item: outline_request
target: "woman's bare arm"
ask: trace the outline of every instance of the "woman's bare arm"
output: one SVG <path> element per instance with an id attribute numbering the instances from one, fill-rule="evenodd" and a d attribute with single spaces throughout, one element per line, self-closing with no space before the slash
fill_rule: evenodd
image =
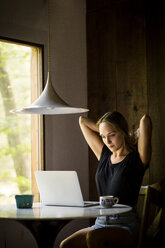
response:
<path id="1" fill-rule="evenodd" d="M 145 166 L 150 162 L 152 150 L 151 145 L 152 126 L 151 120 L 149 116 L 147 115 L 145 115 L 141 118 L 138 132 L 138 151 L 143 164 Z"/>
<path id="2" fill-rule="evenodd" d="M 90 118 L 80 116 L 79 121 L 80 127 L 84 136 L 85 139 L 89 146 L 92 150 L 96 156 L 99 161 L 101 154 L 103 146 L 103 142 L 100 136 L 99 135 L 99 130 L 96 124 L 96 123 L 89 119 Z"/>

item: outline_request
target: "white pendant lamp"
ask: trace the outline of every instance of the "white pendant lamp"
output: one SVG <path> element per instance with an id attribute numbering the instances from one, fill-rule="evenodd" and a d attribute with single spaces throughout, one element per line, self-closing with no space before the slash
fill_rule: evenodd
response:
<path id="1" fill-rule="evenodd" d="M 29 107 L 25 107 L 14 111 L 14 110 L 11 111 L 15 113 L 30 114 L 38 114 L 49 115 L 68 114 L 81 113 L 89 111 L 88 109 L 80 108 L 76 108 L 69 105 L 61 99 L 55 91 L 50 80 L 49 75 L 49 71 L 48 73 L 47 82 L 45 88 L 42 93 L 37 100 L 32 103 Z"/>
<path id="2" fill-rule="evenodd" d="M 37 100 L 34 101 L 30 106 L 21 108 L 22 109 L 15 110 L 11 110 L 12 113 L 25 114 L 34 114 L 51 115 L 70 114 L 81 113 L 89 111 L 88 109 L 83 108 L 79 108 L 73 107 L 68 104 L 64 101 L 61 98 L 56 92 L 51 82 L 50 73 L 50 5 L 49 0 L 48 1 L 48 69 L 47 80 L 46 85 L 42 93 Z"/>

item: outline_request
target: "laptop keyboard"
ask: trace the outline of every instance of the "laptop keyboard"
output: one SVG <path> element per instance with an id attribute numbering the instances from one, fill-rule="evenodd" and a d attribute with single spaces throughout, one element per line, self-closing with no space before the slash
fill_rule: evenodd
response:
<path id="1" fill-rule="evenodd" d="M 94 202 L 90 201 L 92 202 L 88 201 L 85 201 L 84 204 L 85 207 L 92 206 L 100 205 L 99 204 L 99 202 Z"/>

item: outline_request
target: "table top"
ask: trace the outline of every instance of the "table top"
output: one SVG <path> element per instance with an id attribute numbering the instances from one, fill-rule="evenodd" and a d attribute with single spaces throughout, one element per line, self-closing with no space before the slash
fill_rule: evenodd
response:
<path id="1" fill-rule="evenodd" d="M 86 207 L 75 207 L 49 206 L 45 206 L 40 203 L 33 203 L 33 208 L 29 209 L 19 209 L 14 205 L 0 205 L 0 219 L 10 219 L 31 220 L 53 220 L 68 219 L 90 218 L 100 216 L 104 216 L 115 215 L 131 211 L 132 209 L 133 208 L 127 205 L 117 204 L 110 208 L 102 208 L 99 204 L 98 206 Z"/>

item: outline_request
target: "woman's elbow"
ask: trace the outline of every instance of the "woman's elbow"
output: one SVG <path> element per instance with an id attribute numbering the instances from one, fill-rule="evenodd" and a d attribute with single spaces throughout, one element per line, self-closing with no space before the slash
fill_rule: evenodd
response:
<path id="1" fill-rule="evenodd" d="M 83 124 L 84 120 L 83 121 L 84 117 L 82 116 L 80 116 L 79 119 L 79 125 L 81 126 Z"/>
<path id="2" fill-rule="evenodd" d="M 140 122 L 143 122 L 145 125 L 152 126 L 152 122 L 150 116 L 146 114 L 144 114 L 143 117 L 142 117 Z"/>
<path id="3" fill-rule="evenodd" d="M 151 119 L 149 115 L 145 114 L 145 116 L 144 114 L 140 121 L 140 129 L 146 130 L 147 133 L 150 133 L 151 136 L 152 128 L 152 123 Z"/>

